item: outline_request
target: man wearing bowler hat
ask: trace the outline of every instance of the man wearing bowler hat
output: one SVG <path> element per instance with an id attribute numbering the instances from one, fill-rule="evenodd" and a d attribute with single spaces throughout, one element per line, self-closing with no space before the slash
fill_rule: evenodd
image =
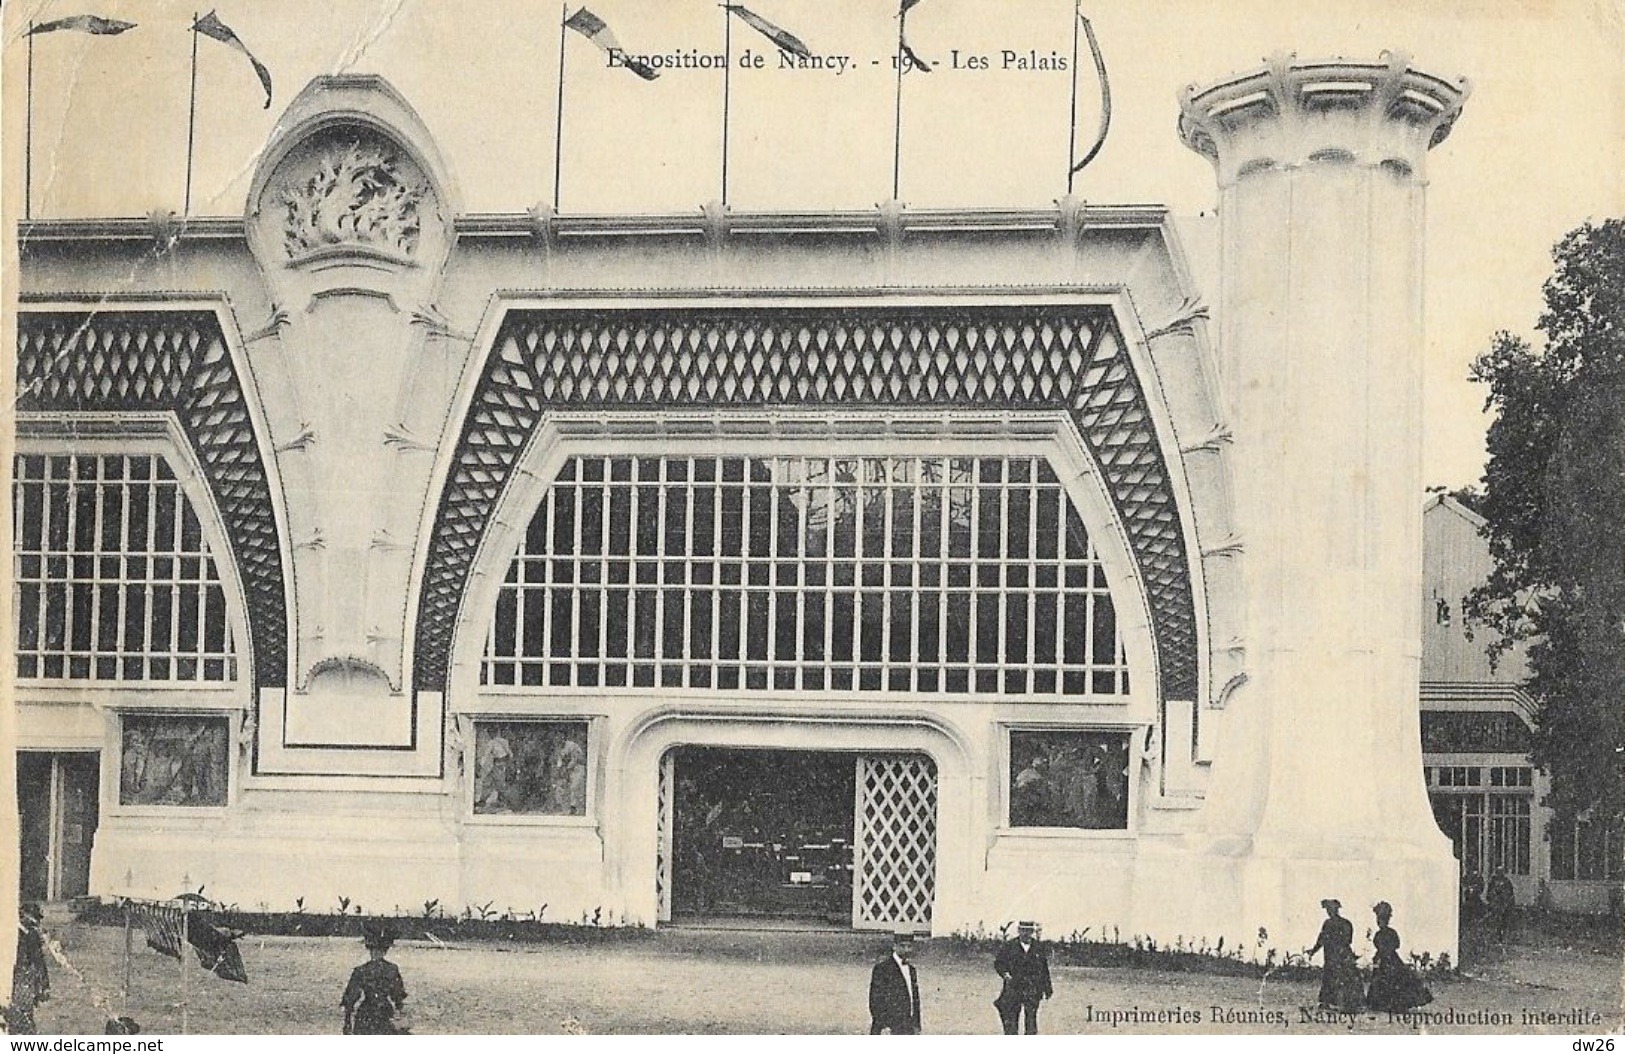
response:
<path id="1" fill-rule="evenodd" d="M 1037 924 L 1031 921 L 1018 922 L 1018 937 L 1003 944 L 995 957 L 994 967 L 1004 984 L 995 1003 L 1005 1035 L 1018 1035 L 1018 1025 L 1025 1016 L 1025 1033 L 1030 1035 L 1038 1033 L 1037 1018 L 1040 1001 L 1053 995 L 1047 952 L 1037 937 Z"/>
<path id="2" fill-rule="evenodd" d="M 918 973 L 910 961 L 914 944 L 914 935 L 900 932 L 894 935 L 891 954 L 876 964 L 872 971 L 869 998 L 871 1021 L 870 1035 L 889 1031 L 893 1035 L 913 1035 L 921 1033 L 921 1006 Z"/>

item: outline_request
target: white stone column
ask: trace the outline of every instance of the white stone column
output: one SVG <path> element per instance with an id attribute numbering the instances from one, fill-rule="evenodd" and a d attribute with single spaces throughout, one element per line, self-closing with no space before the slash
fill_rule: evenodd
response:
<path id="1" fill-rule="evenodd" d="M 1339 897 L 1361 932 L 1375 898 L 1393 902 L 1409 948 L 1438 951 L 1455 947 L 1455 867 L 1447 841 L 1432 821 L 1423 781 L 1418 722 L 1421 562 L 1421 428 L 1424 160 L 1458 115 L 1466 88 L 1410 69 L 1405 56 L 1385 54 L 1379 63 L 1273 61 L 1263 69 L 1185 94 L 1180 130 L 1186 144 L 1215 163 L 1220 191 L 1222 274 L 1219 356 L 1232 433 L 1236 520 L 1245 558 L 1244 685 L 1235 693 L 1203 820 L 1208 852 L 1227 863 L 1241 933 L 1272 924 L 1312 941 L 1322 897 Z"/>

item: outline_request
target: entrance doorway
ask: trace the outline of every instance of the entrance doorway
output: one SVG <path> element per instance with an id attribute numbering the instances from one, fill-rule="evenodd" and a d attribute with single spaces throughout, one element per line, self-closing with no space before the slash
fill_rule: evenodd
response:
<path id="1" fill-rule="evenodd" d="M 873 755 L 825 751 L 748 749 L 692 746 L 670 749 L 662 759 L 658 808 L 657 894 L 660 920 L 707 917 L 815 920 L 863 929 L 929 929 L 935 891 L 937 774 L 934 762 L 923 754 Z"/>
<path id="2" fill-rule="evenodd" d="M 845 924 L 851 919 L 855 779 L 855 756 L 841 753 L 689 747 L 673 751 L 672 912 L 674 917 L 721 916 L 817 920 Z"/>
<path id="3" fill-rule="evenodd" d="M 99 819 L 99 755 L 93 752 L 53 752 L 23 751 L 17 755 L 17 786 L 19 821 L 20 894 L 26 900 L 63 900 L 88 894 L 91 851 Z"/>

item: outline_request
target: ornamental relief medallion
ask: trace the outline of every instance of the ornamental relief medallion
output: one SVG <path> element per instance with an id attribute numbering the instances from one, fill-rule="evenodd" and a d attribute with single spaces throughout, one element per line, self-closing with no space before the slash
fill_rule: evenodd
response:
<path id="1" fill-rule="evenodd" d="M 427 187 L 394 152 L 374 144 L 354 140 L 330 142 L 319 152 L 307 174 L 290 182 L 281 192 L 284 248 L 289 258 L 296 260 L 324 249 L 339 247 L 363 247 L 406 259 L 416 254 L 421 233 L 421 210 Z"/>

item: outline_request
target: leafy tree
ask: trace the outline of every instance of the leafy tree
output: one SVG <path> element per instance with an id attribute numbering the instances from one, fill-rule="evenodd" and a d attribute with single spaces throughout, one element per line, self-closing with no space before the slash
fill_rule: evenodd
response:
<path id="1" fill-rule="evenodd" d="M 1468 598 L 1469 617 L 1499 632 L 1492 659 L 1516 641 L 1529 641 L 1530 692 L 1538 706 L 1531 760 L 1553 777 L 1550 805 L 1565 817 L 1589 810 L 1598 821 L 1617 821 L 1625 812 L 1625 218 L 1572 230 L 1554 249 L 1555 271 L 1544 286 L 1545 307 L 1537 325 L 1545 340 L 1539 348 L 1508 332 L 1498 333 L 1472 366 L 1472 378 L 1490 387 L 1486 406 L 1494 415 L 1487 442 L 1489 457 L 1478 511 L 1484 516 L 1495 568 L 1488 582 Z"/>

